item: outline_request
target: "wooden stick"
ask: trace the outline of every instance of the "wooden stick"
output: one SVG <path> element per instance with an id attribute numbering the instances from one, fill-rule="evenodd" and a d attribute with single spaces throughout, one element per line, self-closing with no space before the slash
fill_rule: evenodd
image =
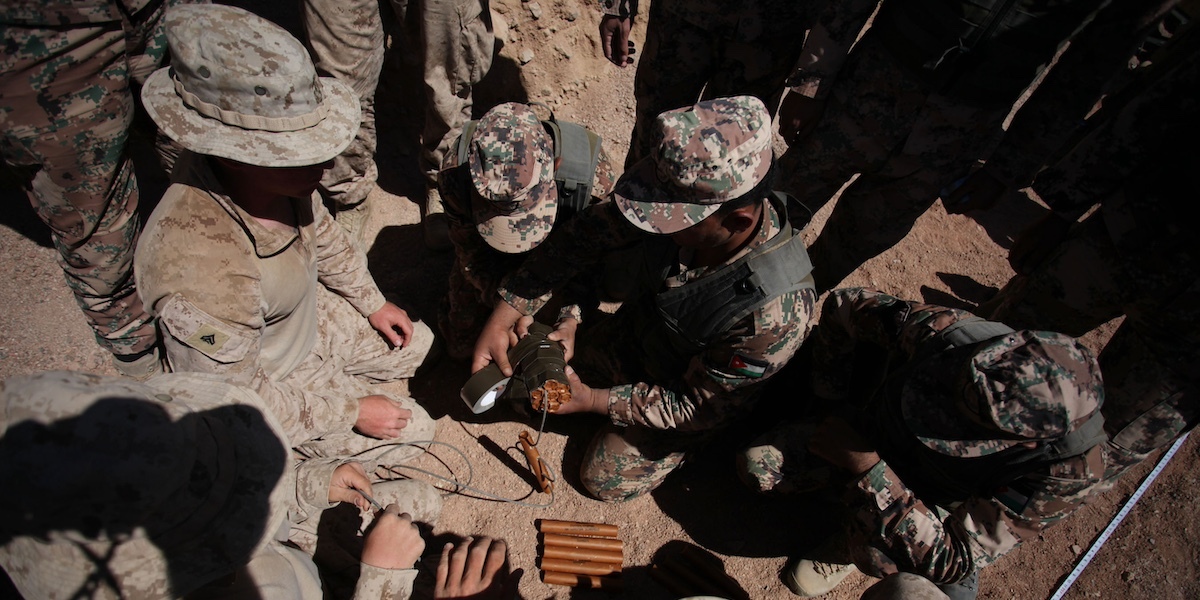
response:
<path id="1" fill-rule="evenodd" d="M 601 550 L 550 545 L 544 546 L 542 556 L 546 558 L 611 563 L 618 565 L 623 565 L 623 556 L 621 552 L 616 552 Z"/>
<path id="2" fill-rule="evenodd" d="M 526 457 L 530 468 L 535 478 L 542 493 L 550 493 L 553 489 L 553 483 L 545 472 L 540 458 L 540 454 L 533 443 L 529 431 L 522 431 L 519 435 L 519 442 Z"/>
<path id="3" fill-rule="evenodd" d="M 565 534 L 579 536 L 618 538 L 618 526 L 609 524 L 580 522 L 544 519 L 540 519 L 537 523 L 538 532 L 546 533 Z"/>
<path id="4" fill-rule="evenodd" d="M 547 584 L 561 585 L 574 587 L 616 591 L 620 591 L 623 587 L 623 582 L 619 577 L 611 576 L 595 576 L 549 571 L 542 571 L 542 581 Z"/>
<path id="5" fill-rule="evenodd" d="M 600 576 L 613 574 L 621 571 L 621 565 L 616 565 L 609 563 L 541 558 L 541 568 L 546 571 L 553 571 L 584 575 L 593 575 Z"/>
<path id="6" fill-rule="evenodd" d="M 604 538 L 592 538 L 550 533 L 543 533 L 543 545 L 547 547 L 552 546 L 557 546 L 575 548 L 583 548 L 609 551 L 612 552 L 623 552 L 623 543 L 620 539 Z"/>

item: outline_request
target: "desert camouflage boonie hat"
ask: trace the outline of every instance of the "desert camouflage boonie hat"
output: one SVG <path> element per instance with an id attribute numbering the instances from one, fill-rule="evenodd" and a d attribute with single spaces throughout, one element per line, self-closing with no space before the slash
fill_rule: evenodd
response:
<path id="1" fill-rule="evenodd" d="M 613 197 L 625 218 L 639 228 L 653 233 L 671 234 L 695 225 L 716 211 L 723 202 L 739 198 L 754 188 L 769 172 L 773 158 L 771 118 L 761 100 L 750 95 L 704 101 L 692 106 L 659 114 L 653 126 L 654 146 L 651 155 L 635 163 L 616 184 Z"/>
<path id="2" fill-rule="evenodd" d="M 153 120 L 168 136 L 190 151 L 226 158 L 253 165 L 271 167 L 307 166 L 322 163 L 340 154 L 349 145 L 360 126 L 359 100 L 350 87 L 331 77 L 319 77 L 303 44 L 277 25 L 243 9 L 219 4 L 176 5 L 166 12 L 165 24 L 172 65 L 152 73 L 142 91 L 143 102 Z"/>
<path id="3" fill-rule="evenodd" d="M 473 215 L 477 230 L 489 246 L 502 252 L 517 253 L 528 251 L 545 239 L 553 228 L 558 208 L 552 141 L 534 112 L 526 104 L 504 103 L 490 109 L 479 121 L 469 141 L 468 162 L 473 185 L 483 202 L 473 202 Z"/>
<path id="4" fill-rule="evenodd" d="M 38 598 L 71 598 L 98 582 L 101 592 L 115 584 L 120 594 L 92 592 L 87 596 L 138 598 L 182 597 L 207 582 L 241 568 L 286 520 L 289 496 L 294 500 L 295 486 L 282 430 L 273 416 L 264 413 L 254 392 L 227 384 L 217 375 L 190 373 L 165 374 L 141 383 L 127 379 L 61 371 L 12 378 L 0 383 L 0 485 L 11 492 L 0 496 L 0 536 L 11 541 L 0 549 L 0 559 L 20 589 Z M 99 563 L 88 552 L 108 557 Z"/>
<path id="5" fill-rule="evenodd" d="M 1058 441 L 1088 420 L 1104 403 L 1103 381 L 1095 356 L 1074 338 L 1060 333 L 1024 330 L 1007 334 L 974 346 L 953 349 L 932 357 L 910 373 L 901 392 L 901 409 L 906 426 L 926 446 L 942 454 L 966 458 L 990 455 L 1028 441 Z"/>

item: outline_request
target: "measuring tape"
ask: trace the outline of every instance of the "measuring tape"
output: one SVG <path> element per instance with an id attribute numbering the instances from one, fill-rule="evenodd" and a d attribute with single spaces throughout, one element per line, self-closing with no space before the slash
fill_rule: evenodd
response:
<path id="1" fill-rule="evenodd" d="M 1159 460 L 1155 467 L 1146 477 L 1137 489 L 1083 556 L 1077 565 L 1050 598 L 1050 600 L 1061 600 L 1072 585 L 1101 548 L 1110 536 L 1136 504 L 1144 493 L 1162 471 L 1185 441 L 1190 433 L 1189 431 L 1176 440 L 1166 453 Z"/>

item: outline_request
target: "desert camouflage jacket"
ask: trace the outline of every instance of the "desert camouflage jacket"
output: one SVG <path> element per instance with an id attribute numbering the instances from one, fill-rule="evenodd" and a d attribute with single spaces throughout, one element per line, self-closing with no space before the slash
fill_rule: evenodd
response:
<path id="1" fill-rule="evenodd" d="M 185 152 L 175 170 L 176 179 L 148 221 L 137 250 L 135 269 L 139 290 L 149 311 L 159 319 L 171 370 L 220 373 L 232 383 L 255 390 L 283 422 L 291 439 L 298 444 L 333 431 L 350 431 L 357 418 L 357 398 L 325 397 L 320 390 L 303 389 L 280 382 L 309 355 L 317 340 L 317 286 L 323 285 L 346 299 L 365 318 L 385 304 L 385 299 L 368 271 L 366 259 L 322 205 L 318 195 L 293 202 L 299 228 L 276 229 L 262 225 L 227 197 L 204 157 Z"/>

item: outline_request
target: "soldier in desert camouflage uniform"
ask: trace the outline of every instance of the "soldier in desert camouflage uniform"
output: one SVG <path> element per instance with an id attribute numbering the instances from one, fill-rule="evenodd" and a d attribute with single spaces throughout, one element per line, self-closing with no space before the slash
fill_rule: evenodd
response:
<path id="1" fill-rule="evenodd" d="M 747 1 L 707 0 L 700 2 L 676 0 L 660 0 L 650 3 L 645 42 L 635 77 L 635 124 L 625 165 L 629 167 L 653 150 L 654 120 L 661 112 L 706 99 L 737 95 L 753 95 L 763 101 L 773 115 L 784 87 L 785 80 L 796 64 L 814 7 L 821 6 L 825 0 L 751 0 Z M 639 3 L 635 0 L 602 0 L 601 38 L 606 56 L 621 68 L 626 65 L 629 31 Z"/>
<path id="2" fill-rule="evenodd" d="M 792 145 L 779 161 L 787 190 L 815 208 L 829 201 L 854 174 L 860 174 L 839 196 L 838 202 L 811 249 L 818 291 L 832 288 L 862 264 L 904 239 L 917 219 L 958 179 L 966 176 L 1004 134 L 1002 124 L 1021 94 L 1054 56 L 1060 44 L 1095 13 L 1086 30 L 1101 30 L 1144 8 L 1139 0 L 1114 0 L 1097 14 L 1098 0 L 950 2 L 930 0 L 857 0 L 832 4 L 837 8 L 821 18 L 832 35 L 810 35 L 803 56 L 812 57 L 792 78 L 793 89 L 780 108 L 780 132 Z M 1096 89 L 1079 85 L 1071 102 L 1086 109 L 1096 100 Z M 847 55 L 866 18 L 878 5 L 880 9 L 861 39 Z M 1036 131 L 1049 145 L 1062 140 L 1062 131 Z M 1052 129 L 1070 132 L 1079 121 L 1067 118 L 1053 124 Z M 1013 170 L 1038 168 L 1022 161 L 1006 165 Z M 1124 39 L 1107 42 L 1129 55 Z M 1027 173 L 1006 173 L 1006 180 L 1020 180 Z M 793 133 L 798 125 L 805 135 Z"/>
<path id="3" fill-rule="evenodd" d="M 575 214 L 556 181 L 555 141 L 528 105 L 506 103 L 492 108 L 479 120 L 469 140 L 459 140 L 446 155 L 439 180 L 456 257 L 451 270 L 447 298 L 439 312 L 439 328 L 447 343 L 448 353 L 454 358 L 467 358 L 498 297 L 497 292 L 502 278 L 515 270 L 559 226 Z M 590 188 L 590 204 L 599 203 L 611 192 L 616 174 L 602 147 Z M 559 313 L 580 322 L 583 316 L 579 305 L 569 304 Z M 453 150 L 466 143 L 467 162 L 460 164 L 460 153 Z"/>
<path id="4" fill-rule="evenodd" d="M 117 370 L 140 379 L 160 371 L 155 325 L 136 291 L 133 274 L 133 253 L 139 232 L 139 190 L 126 146 L 134 114 L 134 82 L 140 83 L 162 60 L 167 48 L 159 22 L 165 6 L 176 2 L 94 0 L 72 1 L 15 0 L 0 5 L 0 36 L 5 45 L 0 54 L 0 150 L 5 166 L 31 170 L 32 178 L 25 186 L 39 217 L 49 226 L 66 279 L 99 344 L 114 355 Z"/>
<path id="5" fill-rule="evenodd" d="M 0 498 L 0 563 L 24 598 L 279 598 L 315 600 L 325 597 L 312 559 L 288 544 L 289 519 L 315 522 L 323 511 L 341 502 L 371 509 L 361 492 L 383 499 L 379 485 L 372 487 L 360 464 L 340 459 L 312 459 L 293 464 L 283 427 L 252 391 L 226 383 L 216 374 L 165 373 L 142 383 L 72 372 L 49 372 L 0 382 L 0 486 L 24 491 Z M 424 543 L 413 521 L 434 522 L 441 500 L 429 484 L 407 480 L 408 489 L 425 488 L 374 516 L 374 526 L 363 544 L 353 597 L 360 600 L 409 599 Z M 503 564 L 505 544 L 483 538 L 455 552 L 487 554 L 475 581 L 491 581 Z"/>
<path id="6" fill-rule="evenodd" d="M 1100 355 L 1106 390 L 1105 418 L 1110 437 L 1106 455 L 1108 477 L 1116 477 L 1200 422 L 1200 390 L 1195 365 L 1200 356 L 1200 254 L 1195 228 L 1178 206 L 1182 198 L 1196 197 L 1195 169 L 1200 166 L 1200 153 L 1194 144 L 1178 142 L 1199 134 L 1200 36 L 1190 24 L 1149 57 L 1124 90 L 1110 94 L 1093 130 L 1064 159 L 1039 174 L 1033 187 L 1053 210 L 1019 237 L 1009 256 L 1017 274 L 986 307 L 993 317 L 1018 326 L 1045 328 L 1080 336 L 1121 315 L 1124 319 Z M 1048 80 L 1028 102 L 1037 103 L 1057 92 L 1058 82 Z M 1099 209 L 1077 222 L 1098 203 Z"/>
<path id="7" fill-rule="evenodd" d="M 328 161 L 348 144 L 359 124 L 358 102 L 350 88 L 332 78 L 318 78 L 302 45 L 279 27 L 242 9 L 216 5 L 175 9 L 167 13 L 168 38 L 175 64 L 152 75 L 142 93 L 149 113 L 163 131 L 187 150 L 176 165 L 175 180 L 148 221 L 136 258 L 139 286 L 150 310 L 158 316 L 171 370 L 222 373 L 232 382 L 255 390 L 286 427 L 289 440 L 307 455 L 347 455 L 380 445 L 379 439 L 431 440 L 436 423 L 409 397 L 391 398 L 374 391 L 368 383 L 400 380 L 412 376 L 432 345 L 433 332 L 384 298 L 367 269 L 365 256 L 328 214 L 314 190 Z"/>
<path id="8" fill-rule="evenodd" d="M 322 190 L 337 206 L 336 219 L 355 235 L 360 235 L 371 206 L 367 199 L 375 184 L 378 174 L 375 158 L 377 144 L 374 97 L 385 59 L 386 19 L 393 15 L 419 57 L 425 88 L 425 123 L 421 138 L 419 165 L 426 178 L 425 215 L 425 241 L 433 249 L 446 249 L 450 247 L 437 182 L 438 170 L 447 151 L 472 115 L 472 88 L 481 81 L 490 68 L 496 48 L 488 0 L 392 0 L 388 7 L 381 7 L 382 0 L 301 0 L 305 27 L 318 69 L 335 77 L 352 87 L 361 99 L 362 124 L 352 144 L 334 162 L 322 179 Z"/>
<path id="9" fill-rule="evenodd" d="M 1075 510 L 1103 486 L 1103 384 L 1095 357 L 1077 341 L 1062 334 L 1012 329 L 959 310 L 905 301 L 874 291 L 855 288 L 833 291 L 826 300 L 814 338 L 812 374 L 813 391 L 827 417 L 818 422 L 787 424 L 764 435 L 739 458 L 744 479 L 758 491 L 803 491 L 840 483 L 847 512 L 845 536 L 823 549 L 818 560 L 806 558 L 790 564 L 783 581 L 798 595 L 815 596 L 831 590 L 855 566 L 878 578 L 899 571 L 916 573 L 942 585 L 960 582 L 951 597 L 973 597 L 973 574 Z M 877 370 L 865 373 L 855 354 L 875 350 Z"/>
<path id="10" fill-rule="evenodd" d="M 628 264 L 636 293 L 614 314 L 582 333 L 579 355 L 571 359 L 573 340 L 554 332 L 549 338 L 564 341 L 571 366 L 572 399 L 557 412 L 592 412 L 606 415 L 613 421 L 595 436 L 584 460 L 581 479 L 591 495 L 610 501 L 629 499 L 650 492 L 697 447 L 750 409 L 762 384 L 791 358 L 811 328 L 816 299 L 808 276 L 810 268 L 796 222 L 808 216 L 795 201 L 770 191 L 773 160 L 770 117 L 759 99 L 745 96 L 707 101 L 661 114 L 656 123 L 657 150 L 630 169 L 617 183 L 612 202 L 591 207 L 504 282 L 502 296 L 476 348 L 475 371 L 497 356 L 501 371 L 512 372 L 505 358 L 511 328 L 521 316 L 535 314 L 557 284 L 595 267 L 611 250 L 637 244 L 641 255 Z"/>

